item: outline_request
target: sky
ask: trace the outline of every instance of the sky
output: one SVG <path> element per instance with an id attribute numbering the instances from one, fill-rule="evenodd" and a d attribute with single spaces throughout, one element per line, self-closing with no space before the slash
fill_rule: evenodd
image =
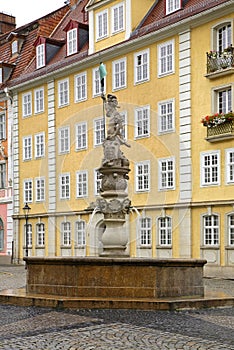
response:
<path id="1" fill-rule="evenodd" d="M 8 0 L 0 0 L 0 11 L 13 16 L 16 17 L 16 22 L 17 28 L 28 23 L 49 13 L 63 6 L 64 6 L 64 0 Z"/>

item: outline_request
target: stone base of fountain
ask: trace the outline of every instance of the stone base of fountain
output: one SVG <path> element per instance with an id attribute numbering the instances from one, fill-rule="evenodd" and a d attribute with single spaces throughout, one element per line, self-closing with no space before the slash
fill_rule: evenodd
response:
<path id="1" fill-rule="evenodd" d="M 78 258 L 73 257 L 61 258 L 50 258 L 28 257 L 24 259 L 27 266 L 27 294 L 57 295 L 56 296 L 83 298 L 105 298 L 110 301 L 113 298 L 127 298 L 131 300 L 135 298 L 153 299 L 173 297 L 200 297 L 204 296 L 203 278 L 203 267 L 206 262 L 205 260 L 187 259 L 154 259 L 132 258 L 96 258 L 92 257 Z"/>

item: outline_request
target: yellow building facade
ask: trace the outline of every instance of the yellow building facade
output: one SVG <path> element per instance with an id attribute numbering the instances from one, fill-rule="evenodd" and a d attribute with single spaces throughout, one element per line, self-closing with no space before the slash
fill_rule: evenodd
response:
<path id="1" fill-rule="evenodd" d="M 131 171 L 128 186 L 128 196 L 133 204 L 125 225 L 129 236 L 128 253 L 133 257 L 182 258 L 204 258 L 208 260 L 206 274 L 232 274 L 234 262 L 234 237 L 232 232 L 234 221 L 233 203 L 232 160 L 234 153 L 232 134 L 210 137 L 206 133 L 208 128 L 203 126 L 200 121 L 204 115 L 233 110 L 233 57 L 227 60 L 228 66 L 209 71 L 207 52 L 221 50 L 216 46 L 223 40 L 223 51 L 233 40 L 233 3 L 220 1 L 218 5 L 210 5 L 205 10 L 199 2 L 196 6 L 188 1 L 184 6 L 174 3 L 171 9 L 168 1 L 88 1 L 86 8 L 89 20 L 88 50 L 77 52 L 77 59 L 72 61 L 73 53 L 57 60 L 67 62 L 60 68 L 53 57 L 52 63 L 28 72 L 25 80 L 12 84 L 15 147 L 14 186 L 15 205 L 14 212 L 15 250 L 18 261 L 22 261 L 25 254 L 26 240 L 25 220 L 22 208 L 26 202 L 31 207 L 27 228 L 29 256 L 97 256 L 102 250 L 101 237 L 104 230 L 102 214 L 94 211 L 92 205 L 98 197 L 100 182 L 98 171 L 103 155 L 104 123 L 109 124 L 105 117 L 100 87 L 99 65 L 102 61 L 106 66 L 105 93 L 116 94 L 125 122 L 125 136 L 132 148 L 122 146 L 122 150 L 130 162 Z M 68 28 L 67 33 L 77 27 L 68 17 L 60 26 Z M 71 10 L 70 18 L 74 22 L 78 6 Z M 219 65 L 222 58 L 214 57 Z M 36 45 L 35 60 L 39 54 Z"/>

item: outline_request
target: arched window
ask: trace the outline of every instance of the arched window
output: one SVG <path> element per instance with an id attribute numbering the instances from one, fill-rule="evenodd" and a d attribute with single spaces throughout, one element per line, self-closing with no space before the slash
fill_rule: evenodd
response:
<path id="1" fill-rule="evenodd" d="M 228 246 L 232 246 L 233 248 L 234 244 L 234 213 L 233 213 L 229 215 L 228 216 L 228 242 Z"/>
<path id="2" fill-rule="evenodd" d="M 0 251 L 3 251 L 4 247 L 4 225 L 2 220 L 0 217 Z"/>
<path id="3" fill-rule="evenodd" d="M 85 246 L 86 242 L 86 233 L 85 231 L 86 225 L 85 221 L 81 220 L 80 220 L 76 222 L 76 237 L 77 245 L 80 246 Z"/>
<path id="4" fill-rule="evenodd" d="M 40 223 L 36 225 L 36 229 L 37 241 L 37 246 L 44 246 L 45 244 L 45 225 L 42 223 Z"/>

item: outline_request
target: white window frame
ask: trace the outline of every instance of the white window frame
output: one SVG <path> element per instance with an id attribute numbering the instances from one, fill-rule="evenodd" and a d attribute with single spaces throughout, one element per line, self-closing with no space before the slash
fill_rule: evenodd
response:
<path id="1" fill-rule="evenodd" d="M 104 140 L 104 122 L 103 117 L 99 117 L 94 120 L 94 147 L 102 145 Z"/>
<path id="2" fill-rule="evenodd" d="M 37 69 L 41 68 L 45 66 L 46 59 L 45 58 L 45 45 L 47 44 L 43 43 L 36 46 L 36 69 Z"/>
<path id="3" fill-rule="evenodd" d="M 138 234 L 140 247 L 142 247 L 151 248 L 152 244 L 152 219 L 149 217 L 142 217 L 138 219 L 139 234 L 138 232 Z"/>
<path id="4" fill-rule="evenodd" d="M 201 152 L 200 157 L 200 167 L 201 171 L 200 176 L 201 187 L 214 186 L 220 185 L 220 165 L 221 167 L 220 158 L 220 152 L 219 150 L 215 150 L 213 151 Z M 212 161 L 209 161 L 210 165 L 208 163 L 208 165 L 203 162 L 207 162 L 206 157 L 210 157 Z M 217 165 L 214 164 L 214 156 L 216 157 L 217 161 Z M 210 181 L 206 180 L 207 176 L 211 179 Z M 212 182 L 212 177 L 215 175 L 216 181 L 215 178 Z M 216 169 L 216 173 L 215 174 L 215 169 Z M 213 156 L 213 161 L 212 159 Z"/>
<path id="5" fill-rule="evenodd" d="M 65 127 L 61 127 L 58 131 L 59 135 L 59 153 L 62 154 L 69 153 L 70 151 L 70 126 L 63 126 Z"/>
<path id="6" fill-rule="evenodd" d="M 59 107 L 63 107 L 69 105 L 69 78 L 58 81 L 58 105 Z"/>
<path id="7" fill-rule="evenodd" d="M 5 113 L 1 113 L 0 116 L 0 140 L 5 140 L 6 138 L 6 117 Z"/>
<path id="8" fill-rule="evenodd" d="M 227 239 L 227 243 L 229 247 L 233 247 L 234 249 L 234 213 L 231 213 L 227 215 L 227 233 L 228 237 Z"/>
<path id="9" fill-rule="evenodd" d="M 11 52 L 13 56 L 15 54 L 18 53 L 18 40 L 16 39 L 17 40 L 13 40 L 11 44 Z"/>
<path id="10" fill-rule="evenodd" d="M 71 223 L 66 221 L 67 222 L 62 222 L 61 225 L 62 242 L 62 244 L 60 244 L 64 247 L 70 247 L 71 245 Z"/>
<path id="11" fill-rule="evenodd" d="M 23 160 L 25 161 L 32 160 L 32 136 L 31 135 L 23 137 L 22 143 L 23 145 Z"/>
<path id="12" fill-rule="evenodd" d="M 175 71 L 175 43 L 174 39 L 169 41 L 165 42 L 157 46 L 158 48 L 158 77 L 161 77 L 169 75 L 174 73 Z"/>
<path id="13" fill-rule="evenodd" d="M 162 217 L 158 217 L 157 221 L 158 233 L 158 245 L 164 247 L 172 247 L 172 218 L 169 216 L 164 216 Z"/>
<path id="14" fill-rule="evenodd" d="M 145 83 L 143 82 L 149 81 L 150 73 L 150 51 L 151 50 L 147 49 L 146 50 L 138 52 L 134 54 L 134 84 Z M 143 63 L 142 61 L 143 59 Z"/>
<path id="15" fill-rule="evenodd" d="M 27 92 L 22 95 L 22 113 L 23 117 L 28 117 L 32 115 L 32 94 L 31 92 Z"/>
<path id="16" fill-rule="evenodd" d="M 35 201 L 37 202 L 41 202 L 45 201 L 45 178 L 43 177 L 39 177 L 35 178 Z"/>
<path id="17" fill-rule="evenodd" d="M 125 11 L 124 4 L 123 2 L 116 5 L 111 8 L 111 14 L 112 34 L 115 34 L 125 30 Z"/>
<path id="18" fill-rule="evenodd" d="M 114 91 L 126 88 L 127 84 L 127 62 L 126 57 L 112 62 L 112 87 Z"/>
<path id="19" fill-rule="evenodd" d="M 226 177 L 226 184 L 234 184 L 234 148 L 230 148 L 225 150 L 225 155 L 226 163 L 225 161 Z"/>
<path id="20" fill-rule="evenodd" d="M 86 222 L 83 220 L 79 220 L 75 222 L 76 238 L 76 242 L 78 247 L 85 247 L 86 243 Z"/>
<path id="21" fill-rule="evenodd" d="M 95 196 L 96 196 L 100 195 L 100 191 L 102 178 L 102 174 L 99 171 L 99 169 L 95 169 L 94 172 L 94 186 L 95 194 L 94 192 Z"/>
<path id="22" fill-rule="evenodd" d="M 87 126 L 87 122 L 80 122 L 82 123 L 78 123 L 75 125 L 76 135 L 76 151 L 87 149 L 88 145 L 88 139 Z"/>
<path id="23" fill-rule="evenodd" d="M 108 15 L 108 10 L 103 10 L 105 11 L 98 12 L 96 15 L 96 41 L 101 40 L 107 37 L 109 32 L 108 27 L 108 20 L 109 22 Z"/>
<path id="24" fill-rule="evenodd" d="M 181 9 L 181 0 L 166 0 L 166 15 L 170 14 L 180 9 Z"/>
<path id="25" fill-rule="evenodd" d="M 144 161 L 142 161 L 135 164 L 135 188 L 136 192 L 149 192 L 150 190 L 150 161 L 148 160 Z"/>
<path id="26" fill-rule="evenodd" d="M 159 191 L 170 190 L 175 190 L 176 179 L 175 178 L 175 157 L 166 157 L 168 158 L 164 158 L 158 159 L 158 171 L 159 187 L 158 185 Z"/>
<path id="27" fill-rule="evenodd" d="M 75 102 L 79 102 L 83 101 L 87 99 L 87 72 L 83 72 L 75 76 Z"/>
<path id="28" fill-rule="evenodd" d="M 36 243 L 37 247 L 44 247 L 45 245 L 45 224 L 43 223 L 37 223 L 36 226 Z"/>
<path id="29" fill-rule="evenodd" d="M 144 106 L 136 108 L 135 111 L 135 139 L 149 137 L 150 135 L 150 106 L 148 105 L 149 106 Z"/>
<path id="30" fill-rule="evenodd" d="M 34 152 L 36 160 L 38 158 L 41 158 L 45 156 L 45 133 L 43 132 L 34 135 L 34 144 L 35 152 Z"/>
<path id="31" fill-rule="evenodd" d="M 70 199 L 70 173 L 63 173 L 65 174 L 60 174 L 60 198 L 61 200 L 66 199 Z"/>
<path id="32" fill-rule="evenodd" d="M 101 85 L 100 76 L 99 67 L 94 67 L 92 71 L 92 79 L 93 85 L 92 83 L 93 91 L 93 97 L 95 97 L 100 96 L 102 92 L 101 89 Z M 106 92 L 106 77 L 104 77 L 104 95 Z"/>
<path id="33" fill-rule="evenodd" d="M 28 248 L 31 248 L 32 246 L 32 224 L 28 223 L 27 226 L 27 236 L 26 233 L 26 225 L 24 225 L 24 243 L 25 247 L 27 245 L 26 242 L 26 238 L 28 241 Z"/>
<path id="34" fill-rule="evenodd" d="M 227 47 L 231 46 L 232 42 L 233 32 L 233 21 L 228 21 L 228 20 L 214 26 L 212 29 L 212 50 L 222 53 Z"/>
<path id="35" fill-rule="evenodd" d="M 219 246 L 220 234 L 220 219 L 218 215 L 216 214 L 207 215 L 209 214 L 205 215 L 204 214 L 202 218 L 203 220 L 203 244 L 205 247 L 208 246 L 212 246 L 216 247 Z M 206 221 L 206 219 L 210 220 L 210 225 L 205 225 Z M 218 221 L 218 225 L 215 224 L 215 220 L 217 219 Z M 206 242 L 209 240 L 209 243 Z"/>
<path id="36" fill-rule="evenodd" d="M 44 88 L 42 87 L 35 90 L 34 91 L 34 113 L 36 114 L 44 112 Z"/>
<path id="37" fill-rule="evenodd" d="M 161 134 L 170 133 L 174 131 L 175 131 L 175 99 L 171 99 L 167 100 L 158 102 L 158 133 Z"/>
<path id="38" fill-rule="evenodd" d="M 78 49 L 78 32 L 77 28 L 74 28 L 67 31 L 67 56 L 69 56 L 73 54 L 77 53 Z"/>
<path id="39" fill-rule="evenodd" d="M 7 185 L 6 182 L 6 174 L 7 176 L 6 171 L 7 167 L 6 166 L 6 162 L 4 161 L 0 161 L 0 189 L 5 189 Z"/>
<path id="40" fill-rule="evenodd" d="M 233 110 L 233 90 L 231 85 L 228 85 L 221 88 L 217 88 L 213 89 L 213 95 L 212 93 L 213 100 L 213 104 L 212 102 L 213 108 L 213 113 L 227 113 Z"/>
<path id="41" fill-rule="evenodd" d="M 88 171 L 84 170 L 82 171 L 77 171 L 76 174 L 76 197 L 79 198 L 84 198 L 88 196 Z"/>
<path id="42" fill-rule="evenodd" d="M 32 203 L 33 201 L 33 180 L 31 179 L 25 179 L 24 182 L 24 187 L 23 185 L 24 191 L 24 203 Z"/>

